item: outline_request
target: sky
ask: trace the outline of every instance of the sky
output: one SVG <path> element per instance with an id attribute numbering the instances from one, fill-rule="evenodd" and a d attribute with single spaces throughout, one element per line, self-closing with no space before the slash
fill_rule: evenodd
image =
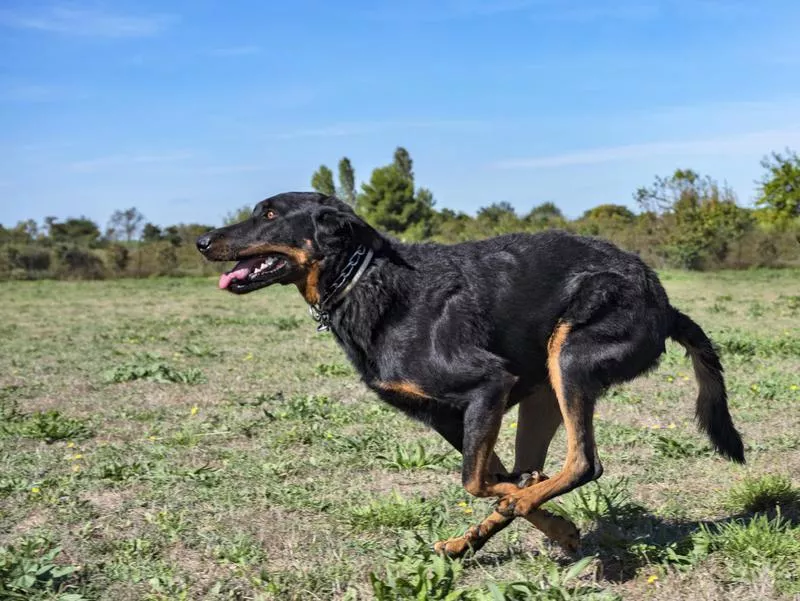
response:
<path id="1" fill-rule="evenodd" d="M 691 168 L 730 185 L 745 206 L 754 200 L 764 154 L 800 146 L 800 2 L 793 0 L 442 0 L 381 2 L 377 0 L 210 0 L 76 1 L 2 0 L 0 7 L 0 223 L 8 226 L 27 218 L 88 216 L 104 225 L 113 210 L 135 206 L 153 223 L 218 223 L 231 211 L 282 191 L 310 189 L 310 175 L 323 162 L 334 168 L 342 155 L 352 159 L 359 183 L 366 180 L 373 168 L 388 163 L 399 144 L 413 157 L 417 184 L 432 189 L 437 206 L 472 213 L 493 202 L 508 201 L 522 214 L 541 202 L 553 201 L 571 218 L 600 203 L 633 204 L 633 191 L 678 168 Z"/>

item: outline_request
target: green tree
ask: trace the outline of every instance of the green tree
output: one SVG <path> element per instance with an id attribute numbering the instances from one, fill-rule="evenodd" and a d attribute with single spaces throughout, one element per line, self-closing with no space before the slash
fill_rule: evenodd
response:
<path id="1" fill-rule="evenodd" d="M 409 153 L 404 147 L 397 147 L 394 153 L 393 164 L 398 170 L 402 174 L 413 183 L 414 178 L 413 169 L 413 162 Z"/>
<path id="2" fill-rule="evenodd" d="M 340 193 L 340 198 L 345 202 L 351 206 L 355 206 L 356 200 L 356 193 L 355 172 L 350 159 L 343 156 L 338 165 Z"/>
<path id="3" fill-rule="evenodd" d="M 63 222 L 55 222 L 50 225 L 50 235 L 54 242 L 64 244 L 81 246 L 96 247 L 99 243 L 101 234 L 99 226 L 93 221 L 83 216 L 79 218 L 69 218 Z"/>
<path id="4" fill-rule="evenodd" d="M 524 221 L 530 229 L 539 230 L 564 226 L 567 223 L 560 209 L 553 202 L 546 202 L 532 208 L 530 212 L 524 217 Z"/>
<path id="5" fill-rule="evenodd" d="M 110 238 L 118 240 L 123 239 L 129 243 L 137 237 L 141 224 L 144 220 L 144 217 L 134 206 L 124 210 L 118 210 L 113 213 L 109 221 L 108 230 L 111 233 Z"/>
<path id="6" fill-rule="evenodd" d="M 708 176 L 702 176 L 691 170 L 678 169 L 669 178 L 658 177 L 651 187 L 638 189 L 635 195 L 636 200 L 647 212 L 661 217 L 657 222 L 660 228 L 659 235 L 664 254 L 668 261 L 677 266 L 690 269 L 702 269 L 710 262 L 721 262 L 727 254 L 732 242 L 737 241 L 753 225 L 751 212 L 738 206 L 734 193 L 726 186 L 719 186 L 717 182 Z"/>
<path id="7" fill-rule="evenodd" d="M 243 205 L 242 207 L 230 212 L 224 217 L 223 222 L 224 225 L 230 225 L 241 222 L 251 217 L 253 213 L 253 208 L 247 205 Z"/>
<path id="8" fill-rule="evenodd" d="M 800 157 L 793 151 L 787 149 L 785 155 L 775 152 L 761 160 L 761 166 L 768 172 L 763 176 L 759 187 L 760 195 L 755 204 L 764 210 L 759 213 L 762 220 L 780 227 L 784 227 L 800 217 Z"/>
<path id="9" fill-rule="evenodd" d="M 374 226 L 393 234 L 400 234 L 429 217 L 429 209 L 424 198 L 420 199 L 415 195 L 413 182 L 394 164 L 374 169 L 369 182 L 362 183 L 362 192 L 358 198 L 358 208 L 362 216 Z"/>
<path id="10" fill-rule="evenodd" d="M 162 240 L 162 233 L 161 228 L 149 222 L 144 225 L 142 232 L 142 238 L 143 242 L 148 243 L 156 242 Z"/>
<path id="11" fill-rule="evenodd" d="M 334 196 L 336 192 L 333 173 L 326 165 L 321 165 L 317 171 L 312 175 L 311 182 L 312 188 L 319 193 L 329 196 Z"/>

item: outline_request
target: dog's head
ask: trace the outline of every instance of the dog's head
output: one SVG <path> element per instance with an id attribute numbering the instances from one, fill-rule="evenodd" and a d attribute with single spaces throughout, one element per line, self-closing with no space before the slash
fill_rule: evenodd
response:
<path id="1" fill-rule="evenodd" d="M 243 294 L 275 284 L 296 284 L 308 302 L 319 302 L 320 284 L 325 274 L 337 269 L 355 247 L 362 244 L 377 251 L 383 242 L 381 236 L 365 222 L 346 204 L 335 198 L 316 193 L 290 192 L 270 197 L 258 203 L 250 217 L 244 221 L 208 232 L 197 239 L 197 248 L 210 261 L 238 261 L 234 268 L 220 276 L 219 287 L 237 294 Z"/>

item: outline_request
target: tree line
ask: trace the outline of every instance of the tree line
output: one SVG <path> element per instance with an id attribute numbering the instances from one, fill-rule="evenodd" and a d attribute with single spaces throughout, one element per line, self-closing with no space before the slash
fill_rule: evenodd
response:
<path id="1" fill-rule="evenodd" d="M 405 148 L 397 146 L 391 162 L 375 169 L 359 188 L 354 167 L 347 157 L 339 159 L 336 178 L 332 169 L 322 164 L 313 174 L 309 183 L 314 190 L 343 199 L 377 229 L 403 240 L 453 243 L 513 232 L 534 232 L 554 227 L 608 239 L 636 253 L 653 266 L 695 269 L 800 266 L 800 158 L 795 151 L 773 152 L 762 160 L 763 175 L 758 184 L 758 197 L 753 207 L 740 206 L 732 189 L 690 169 L 678 169 L 633 192 L 637 212 L 622 204 L 603 204 L 587 210 L 577 219 L 568 219 L 553 202 L 537 203 L 521 214 L 509 202 L 499 201 L 483 207 L 474 215 L 437 207 L 432 191 L 416 184 L 412 158 Z M 196 275 L 217 273 L 221 266 L 208 263 L 194 249 L 195 238 L 215 226 L 195 223 L 159 226 L 150 222 L 134 207 L 115 211 L 104 230 L 86 216 L 65 218 L 47 217 L 41 225 L 32 219 L 10 227 L 0 226 L 0 279 L 88 278 Z M 253 207 L 245 206 L 226 215 L 226 224 L 248 217 Z"/>

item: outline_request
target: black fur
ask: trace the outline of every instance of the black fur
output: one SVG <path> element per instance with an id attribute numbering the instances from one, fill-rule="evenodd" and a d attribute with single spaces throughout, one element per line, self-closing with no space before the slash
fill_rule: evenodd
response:
<path id="1" fill-rule="evenodd" d="M 700 386 L 696 416 L 721 455 L 744 462 L 742 444 L 728 413 L 721 365 L 706 335 L 695 323 L 672 307 L 655 273 L 637 257 L 607 242 L 555 230 L 534 234 L 513 234 L 453 245 L 400 243 L 377 232 L 337 199 L 310 193 L 286 193 L 260 202 L 250 220 L 209 233 L 198 241 L 199 248 L 212 260 L 234 260 L 253 253 L 248 250 L 260 244 L 306 249 L 310 263 L 318 266 L 318 295 L 323 295 L 358 243 L 374 249 L 376 257 L 355 287 L 331 313 L 331 331 L 363 379 L 382 399 L 440 432 L 450 443 L 464 453 L 464 485 L 474 476 L 482 445 L 493 445 L 501 415 L 548 379 L 548 342 L 558 324 L 570 325 L 559 359 L 565 390 L 589 408 L 608 386 L 632 379 L 653 368 L 664 351 L 666 337 L 672 337 L 688 348 Z M 273 283 L 302 283 L 308 268 L 295 264 Z M 579 480 L 592 479 L 602 470 L 596 458 Z M 391 383 L 412 383 L 422 394 L 409 394 Z M 276 219 L 262 219 L 268 208 L 278 213 Z"/>

